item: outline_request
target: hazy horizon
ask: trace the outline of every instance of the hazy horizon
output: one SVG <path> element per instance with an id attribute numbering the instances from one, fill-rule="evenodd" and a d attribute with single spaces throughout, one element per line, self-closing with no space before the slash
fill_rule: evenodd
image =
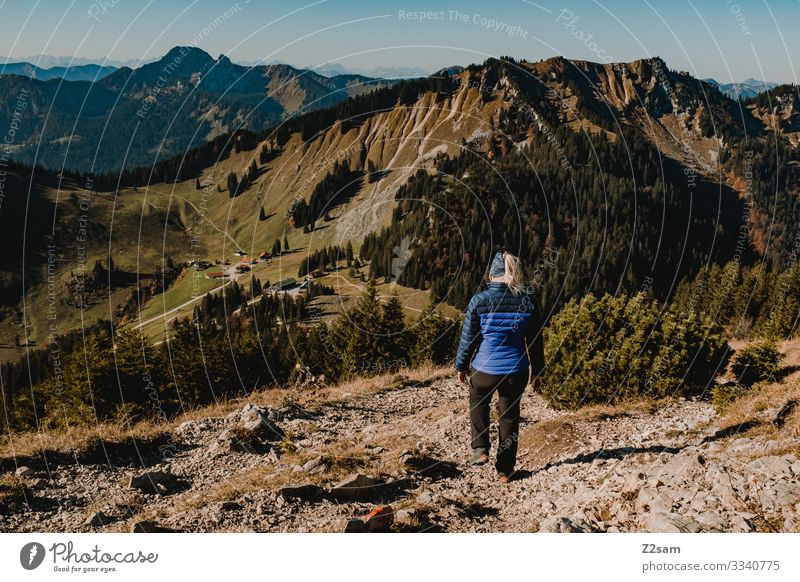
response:
<path id="1" fill-rule="evenodd" d="M 122 63 L 132 67 L 159 58 L 176 45 L 194 45 L 215 57 L 223 53 L 237 63 L 284 61 L 298 67 L 319 67 L 337 63 L 350 70 L 409 67 L 431 72 L 444 67 L 481 62 L 491 56 L 505 56 L 534 61 L 555 56 L 599 62 L 618 62 L 660 56 L 674 69 L 687 71 L 698 78 L 713 78 L 722 83 L 740 82 L 748 78 L 781 83 L 797 83 L 797 72 L 791 57 L 800 47 L 800 41 L 789 32 L 797 27 L 796 2 L 721 1 L 712 5 L 659 0 L 625 3 L 620 0 L 575 2 L 566 6 L 550 1 L 511 0 L 490 4 L 468 0 L 457 5 L 436 1 L 423 3 L 417 0 L 404 3 L 327 0 L 281 3 L 281 7 L 256 4 L 248 0 L 225 2 L 214 0 L 182 0 L 166 4 L 112 0 L 73 1 L 66 5 L 50 0 L 39 0 L 34 3 L 9 1 L 0 4 L 0 28 L 5 42 L 0 43 L 0 53 L 11 62 L 41 55 L 75 56 L 78 64 L 85 61 Z"/>

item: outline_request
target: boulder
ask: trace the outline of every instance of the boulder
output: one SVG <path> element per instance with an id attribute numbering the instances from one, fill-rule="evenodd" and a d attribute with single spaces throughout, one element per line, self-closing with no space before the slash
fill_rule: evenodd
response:
<path id="1" fill-rule="evenodd" d="M 717 511 L 709 510 L 698 514 L 696 518 L 697 521 L 704 526 L 704 531 L 723 532 L 727 530 L 727 520 L 722 514 Z"/>
<path id="2" fill-rule="evenodd" d="M 703 525 L 689 517 L 665 512 L 651 512 L 645 523 L 644 529 L 648 532 L 653 533 L 695 533 L 703 531 Z"/>
<path id="3" fill-rule="evenodd" d="M 635 504 L 636 511 L 640 513 L 649 512 L 664 512 L 668 513 L 672 507 L 672 503 L 670 499 L 654 488 L 642 487 L 639 491 Z"/>
<path id="4" fill-rule="evenodd" d="M 416 458 L 416 456 L 412 451 L 408 450 L 403 450 L 399 455 L 400 461 L 404 464 L 409 464 L 413 463 Z"/>
<path id="5" fill-rule="evenodd" d="M 434 503 L 434 499 L 432 494 L 428 491 L 422 491 L 416 498 L 417 503 L 424 505 L 428 505 Z"/>
<path id="6" fill-rule="evenodd" d="M 174 476 L 168 472 L 162 471 L 151 471 L 135 475 L 130 476 L 128 483 L 128 488 L 136 489 L 148 493 L 162 493 L 169 488 L 169 486 L 174 480 Z"/>
<path id="7" fill-rule="evenodd" d="M 87 518 L 84 523 L 84 524 L 93 526 L 98 527 L 106 525 L 113 520 L 102 512 L 92 512 Z"/>
<path id="8" fill-rule="evenodd" d="M 793 483 L 781 480 L 773 483 L 762 491 L 758 498 L 763 508 L 769 510 L 778 511 L 782 509 L 791 507 L 800 500 L 800 487 Z"/>
<path id="9" fill-rule="evenodd" d="M 216 442 L 212 445 L 212 449 L 216 452 L 240 452 L 252 454 L 258 454 L 261 447 L 257 439 L 245 438 L 240 438 L 233 429 L 225 429 L 218 436 Z"/>
<path id="10" fill-rule="evenodd" d="M 312 484 L 303 484 L 301 485 L 283 487 L 278 491 L 280 498 L 286 501 L 293 500 L 310 501 L 318 499 L 322 497 L 325 491 L 319 486 Z"/>
<path id="11" fill-rule="evenodd" d="M 359 473 L 351 476 L 343 480 L 332 487 L 330 494 L 334 499 L 341 500 L 355 500 L 364 498 L 374 493 L 376 488 L 383 484 L 381 481 Z"/>
<path id="12" fill-rule="evenodd" d="M 753 473 L 767 476 L 783 474 L 792 475 L 791 466 L 796 459 L 792 456 L 767 456 L 755 459 L 746 465 L 748 473 Z"/>
<path id="13" fill-rule="evenodd" d="M 549 516 L 539 523 L 539 533 L 586 533 L 590 531 L 585 524 L 574 523 L 568 516 Z"/>
<path id="14" fill-rule="evenodd" d="M 35 472 L 29 467 L 25 466 L 21 466 L 16 469 L 15 474 L 17 477 L 24 478 L 31 477 Z"/>
<path id="15" fill-rule="evenodd" d="M 240 420 L 245 429 L 253 433 L 258 437 L 268 441 L 281 440 L 285 437 L 285 432 L 275 423 L 279 415 L 273 411 L 263 408 L 248 404 L 243 409 L 240 416 Z"/>
<path id="16" fill-rule="evenodd" d="M 161 526 L 155 522 L 151 521 L 137 521 L 131 527 L 131 533 L 175 533 L 176 530 Z"/>
<path id="17" fill-rule="evenodd" d="M 319 456 L 306 462 L 302 467 L 303 471 L 310 472 L 319 467 L 324 465 L 324 458 L 321 456 Z"/>
<path id="18" fill-rule="evenodd" d="M 348 520 L 344 528 L 344 533 L 366 533 L 367 529 L 365 523 L 361 519 L 353 518 Z"/>
<path id="19" fill-rule="evenodd" d="M 394 522 L 394 512 L 392 507 L 388 505 L 383 505 L 374 508 L 370 513 L 366 515 L 363 519 L 367 532 L 372 533 L 389 532 Z"/>
<path id="20" fill-rule="evenodd" d="M 402 509 L 396 512 L 395 516 L 398 521 L 408 521 L 412 519 L 416 516 L 417 512 L 414 508 L 405 508 L 407 509 Z"/>
<path id="21" fill-rule="evenodd" d="M 731 520 L 731 527 L 729 531 L 736 533 L 748 533 L 754 531 L 750 521 L 754 518 L 754 514 L 746 513 L 736 513 Z"/>
<path id="22" fill-rule="evenodd" d="M 643 486 L 647 477 L 645 473 L 638 471 L 630 472 L 625 479 L 621 492 L 627 495 L 633 495 L 637 494 L 641 486 Z"/>

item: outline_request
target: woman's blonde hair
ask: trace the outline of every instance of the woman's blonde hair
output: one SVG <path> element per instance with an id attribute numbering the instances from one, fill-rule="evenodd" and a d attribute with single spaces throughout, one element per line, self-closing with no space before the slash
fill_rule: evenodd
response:
<path id="1" fill-rule="evenodd" d="M 503 252 L 504 266 L 504 274 L 497 277 L 491 277 L 491 281 L 505 283 L 515 295 L 519 295 L 521 291 L 522 276 L 521 263 L 520 259 L 508 252 Z"/>

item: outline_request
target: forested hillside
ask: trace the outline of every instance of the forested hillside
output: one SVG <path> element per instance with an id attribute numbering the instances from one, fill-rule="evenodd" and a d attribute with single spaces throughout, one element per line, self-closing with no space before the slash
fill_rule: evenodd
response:
<path id="1" fill-rule="evenodd" d="M 16 166 L 8 184 L 16 195 L 3 210 L 16 219 L 6 233 L 11 251 L 4 259 L 4 316 L 19 337 L 15 347 L 27 356 L 3 369 L 3 392 L 12 430 L 90 422 L 90 398 L 104 418 L 136 420 L 155 414 L 141 397 L 141 370 L 145 370 L 168 414 L 225 396 L 324 376 L 329 382 L 450 359 L 459 323 L 454 316 L 482 284 L 491 255 L 501 247 L 521 256 L 525 267 L 525 286 L 540 302 L 547 317 L 548 357 L 568 369 L 576 352 L 587 362 L 610 358 L 624 371 L 631 354 L 641 352 L 636 373 L 570 386 L 570 394 L 549 393 L 551 404 L 565 406 L 648 393 L 641 378 L 656 369 L 660 396 L 682 393 L 709 396 L 730 358 L 730 338 L 775 340 L 795 336 L 800 305 L 797 258 L 800 223 L 797 174 L 800 156 L 790 127 L 770 122 L 763 102 L 735 103 L 711 85 L 670 69 L 658 58 L 606 65 L 556 58 L 536 63 L 495 58 L 453 74 L 400 82 L 279 123 L 220 135 L 200 147 L 148 166 L 96 175 L 47 172 Z M 72 294 L 82 196 L 93 202 L 86 214 L 93 293 Z M 47 337 L 47 276 L 57 279 L 61 338 Z M 566 308 L 586 319 L 579 334 L 556 324 Z M 57 242 L 57 266 L 47 273 L 49 238 Z M 53 372 L 51 346 L 62 346 L 60 375 Z M 80 344 L 69 333 L 100 321 Z M 791 92 L 775 89 L 773 97 L 782 99 L 790 120 Z M 576 343 L 571 357 L 561 344 L 565 336 Z M 604 310 L 618 313 L 613 326 L 602 317 Z M 626 351 L 614 349 L 630 331 Z M 145 80 L 151 69 L 137 70 L 133 76 Z M 24 283 L 24 302 L 13 302 Z M 115 374 L 122 362 L 129 373 Z"/>

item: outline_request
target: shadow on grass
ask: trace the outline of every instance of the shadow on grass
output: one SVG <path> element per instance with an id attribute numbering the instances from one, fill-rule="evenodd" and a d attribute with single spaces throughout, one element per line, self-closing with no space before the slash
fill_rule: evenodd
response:
<path id="1" fill-rule="evenodd" d="M 131 438 L 119 440 L 110 440 L 95 438 L 76 450 L 51 449 L 24 456 L 0 458 L 0 471 L 14 471 L 17 467 L 26 466 L 38 471 L 51 470 L 56 467 L 68 465 L 105 465 L 110 468 L 121 467 L 147 467 L 163 462 L 166 456 L 174 456 L 179 453 L 196 448 L 198 446 L 178 442 L 167 432 L 148 438 Z"/>

